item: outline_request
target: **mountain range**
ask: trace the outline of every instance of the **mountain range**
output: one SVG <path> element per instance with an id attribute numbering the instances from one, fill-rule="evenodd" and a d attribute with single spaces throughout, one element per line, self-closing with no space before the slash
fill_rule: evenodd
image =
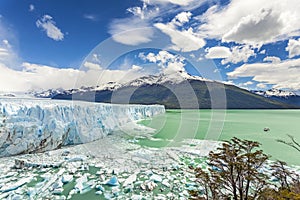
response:
<path id="1" fill-rule="evenodd" d="M 274 100 L 285 103 L 286 104 L 297 106 L 300 106 L 300 96 L 295 93 L 278 89 L 273 89 L 275 88 L 265 91 L 251 91 L 251 92 L 265 97 L 269 99 Z"/>
<path id="2" fill-rule="evenodd" d="M 130 82 L 123 84 L 112 82 L 99 86 L 93 87 L 82 87 L 77 89 L 65 90 L 53 90 L 53 89 L 38 93 L 34 93 L 34 96 L 41 98 L 46 98 L 70 100 L 78 100 L 96 102 L 114 103 L 123 104 L 161 104 L 170 109 L 176 109 L 180 108 L 189 109 L 195 109 L 202 108 L 206 109 L 215 108 L 224 109 L 222 108 L 235 109 L 277 109 L 296 108 L 300 107 L 300 101 L 299 96 L 295 95 L 295 100 L 289 100 L 289 97 L 294 95 L 293 93 L 278 97 L 274 94 L 272 97 L 270 92 L 263 93 L 263 91 L 249 91 L 233 85 L 226 84 L 216 81 L 209 80 L 198 76 L 193 76 L 183 71 L 179 71 L 171 74 L 164 74 L 144 76 Z M 283 95 L 283 91 L 278 93 Z"/>

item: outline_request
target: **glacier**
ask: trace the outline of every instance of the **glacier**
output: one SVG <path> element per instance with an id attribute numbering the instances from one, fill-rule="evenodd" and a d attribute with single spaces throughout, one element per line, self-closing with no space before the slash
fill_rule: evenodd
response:
<path id="1" fill-rule="evenodd" d="M 73 101 L 34 99 L 2 98 L 0 101 L 0 157 L 8 156 L 26 153 L 42 152 L 59 148 L 62 146 L 85 143 L 100 139 L 116 131 L 122 130 L 122 127 L 132 123 L 136 124 L 137 121 L 166 112 L 164 106 L 160 105 L 127 105 L 113 104 L 97 103 Z"/>

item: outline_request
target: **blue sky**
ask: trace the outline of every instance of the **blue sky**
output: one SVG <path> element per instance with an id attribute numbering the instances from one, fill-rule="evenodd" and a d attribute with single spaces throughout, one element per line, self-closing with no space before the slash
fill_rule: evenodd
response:
<path id="1" fill-rule="evenodd" d="M 58 0 L 29 1 L 1 0 L 0 8 L 0 91 L 44 90 L 50 88 L 71 88 L 83 85 L 87 86 L 104 84 L 111 81 L 123 83 L 144 75 L 160 73 L 172 73 L 180 70 L 184 70 L 191 74 L 221 81 L 250 89 L 258 89 L 265 90 L 273 87 L 298 92 L 300 91 L 300 16 L 299 12 L 300 6 L 297 0 L 254 0 L 250 1 L 238 0 L 123 0 L 100 1 L 78 0 L 74 1 Z"/>
<path id="2" fill-rule="evenodd" d="M 79 63 L 88 53 L 92 49 L 103 40 L 110 36 L 108 29 L 109 24 L 112 19 L 126 16 L 126 11 L 130 1 L 103 1 L 100 3 L 97 1 L 75 1 L 71 3 L 70 1 L 54 1 L 50 0 L 42 1 L 15 1 L 5 0 L 0 2 L 0 12 L 2 16 L 1 20 L 11 29 L 15 35 L 15 39 L 18 46 L 19 55 L 25 60 L 29 62 L 51 65 L 55 65 L 58 67 L 79 67 L 74 65 Z M 46 36 L 36 25 L 36 21 L 46 14 L 52 16 L 57 26 L 65 36 L 61 41 L 56 41 Z M 29 11 L 31 5 L 35 8 Z"/>

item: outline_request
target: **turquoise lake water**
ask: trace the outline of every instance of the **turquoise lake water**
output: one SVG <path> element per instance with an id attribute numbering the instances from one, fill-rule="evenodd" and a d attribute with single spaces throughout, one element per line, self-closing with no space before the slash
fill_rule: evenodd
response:
<path id="1" fill-rule="evenodd" d="M 141 124 L 156 129 L 156 130 L 152 138 L 148 139 L 142 139 L 139 143 L 144 146 L 155 147 L 172 146 L 180 144 L 180 141 L 186 138 L 206 139 L 215 140 L 228 140 L 234 137 L 256 141 L 260 142 L 265 153 L 272 156 L 273 160 L 277 159 L 285 161 L 289 164 L 293 164 L 300 165 L 300 152 L 275 140 L 280 139 L 287 141 L 290 141 L 287 134 L 292 135 L 300 143 L 300 110 L 167 110 L 165 114 L 157 116 L 152 119 L 142 121 Z M 266 132 L 264 130 L 265 127 L 269 127 L 270 131 Z"/>

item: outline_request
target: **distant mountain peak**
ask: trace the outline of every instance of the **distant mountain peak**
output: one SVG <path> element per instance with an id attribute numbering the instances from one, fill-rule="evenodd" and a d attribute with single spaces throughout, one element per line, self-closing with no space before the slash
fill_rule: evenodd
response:
<path id="1" fill-rule="evenodd" d="M 279 89 L 274 88 L 264 91 L 252 91 L 253 93 L 266 97 L 276 97 L 287 98 L 293 96 L 297 96 L 296 94 L 292 92 Z"/>
<path id="2" fill-rule="evenodd" d="M 296 106 L 300 106 L 300 96 L 293 92 L 289 91 L 278 89 L 273 88 L 266 91 L 251 91 L 251 92 L 256 94 L 267 98 L 273 100 L 279 101 L 283 103 Z"/>
<path id="3" fill-rule="evenodd" d="M 288 96 L 296 96 L 296 94 L 292 92 L 288 91 L 281 90 L 279 89 L 273 89 L 275 88 L 268 90 L 266 92 L 267 95 L 272 96 L 279 96 L 283 97 Z"/>
<path id="4" fill-rule="evenodd" d="M 123 87 L 130 86 L 139 87 L 143 85 L 152 85 L 156 84 L 161 85 L 166 83 L 173 84 L 178 84 L 184 81 L 193 80 L 204 81 L 211 82 L 211 80 L 203 78 L 204 77 L 190 75 L 190 74 L 183 70 L 178 70 L 180 71 L 170 71 L 165 73 L 161 73 L 157 75 L 149 75 L 141 77 L 126 83 L 121 84 L 117 82 L 109 82 L 101 85 L 95 86 L 82 86 L 79 88 L 75 88 L 67 90 L 59 89 L 50 89 L 43 91 L 30 91 L 30 94 L 38 98 L 51 98 L 59 94 L 66 94 L 68 95 L 78 93 L 88 92 L 105 91 L 103 90 L 113 91 Z"/>
<path id="5" fill-rule="evenodd" d="M 135 86 L 140 86 L 146 84 L 150 85 L 157 84 L 162 84 L 166 83 L 177 84 L 187 80 L 191 80 L 208 81 L 212 81 L 199 76 L 195 76 L 191 75 L 185 71 L 175 71 L 171 73 L 162 73 L 158 75 L 150 75 L 142 77 L 141 77 L 126 84 L 124 85 Z"/>
<path id="6" fill-rule="evenodd" d="M 112 91 L 122 86 L 122 84 L 115 82 L 108 82 L 108 83 L 100 85 L 101 86 L 97 86 L 93 88 L 94 91 L 103 90 L 110 90 Z"/>

